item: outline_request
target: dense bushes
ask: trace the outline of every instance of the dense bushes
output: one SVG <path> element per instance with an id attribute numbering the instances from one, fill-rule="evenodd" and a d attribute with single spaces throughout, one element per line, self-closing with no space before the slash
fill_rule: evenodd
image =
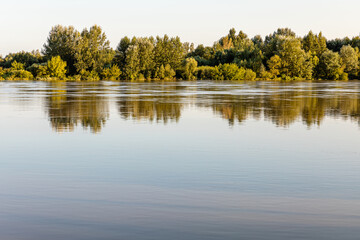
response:
<path id="1" fill-rule="evenodd" d="M 117 65 L 113 65 L 113 66 L 108 68 L 104 68 L 101 75 L 102 79 L 106 80 L 110 80 L 114 81 L 115 80 L 119 80 L 119 78 L 121 74 L 121 72 L 118 66 Z"/>
<path id="2" fill-rule="evenodd" d="M 110 47 L 110 43 L 101 28 L 95 25 L 89 29 L 78 31 L 72 26 L 66 27 L 58 25 L 52 28 L 42 51 L 22 52 L 8 54 L 5 58 L 0 58 L 0 79 L 14 80 L 19 79 L 87 81 L 110 80 L 127 80 L 131 81 L 160 80 L 174 80 L 178 79 L 189 80 L 201 79 L 218 80 L 236 80 L 273 79 L 282 80 L 321 79 L 336 80 L 357 79 L 360 73 L 359 60 L 360 37 L 331 40 L 327 41 L 322 33 L 314 34 L 310 31 L 305 37 L 298 37 L 290 28 L 280 29 L 263 38 L 257 35 L 251 39 L 242 31 L 237 32 L 232 28 L 227 35 L 221 38 L 211 46 L 198 45 L 195 49 L 193 44 L 181 42 L 179 37 L 170 37 L 166 35 L 162 37 L 122 38 L 115 50 Z"/>
<path id="3" fill-rule="evenodd" d="M 216 67 L 206 66 L 201 66 L 197 68 L 197 78 L 201 80 L 214 80 L 216 79 L 217 71 Z"/>
<path id="4" fill-rule="evenodd" d="M 34 77 L 33 76 L 31 73 L 31 72 L 24 70 L 9 70 L 11 71 L 7 71 L 3 76 L 4 79 L 9 80 L 33 80 Z"/>
<path id="5" fill-rule="evenodd" d="M 253 71 L 249 69 L 245 69 L 241 67 L 239 67 L 235 64 L 220 64 L 220 65 L 213 67 L 206 66 L 198 67 L 197 71 L 197 75 L 198 79 L 205 80 L 255 80 L 256 78 L 256 73 Z"/>
<path id="6" fill-rule="evenodd" d="M 31 80 L 34 78 L 31 72 L 24 70 L 24 64 L 20 63 L 19 64 L 16 60 L 11 63 L 11 68 L 3 69 L 2 68 L 0 72 L 2 78 L 8 80 Z"/>

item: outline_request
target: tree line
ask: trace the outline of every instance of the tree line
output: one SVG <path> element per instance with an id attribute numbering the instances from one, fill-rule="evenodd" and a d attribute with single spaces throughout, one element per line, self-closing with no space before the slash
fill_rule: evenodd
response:
<path id="1" fill-rule="evenodd" d="M 41 51 L 11 53 L 4 57 L 0 57 L 0 80 L 64 80 L 79 81 L 120 80 L 140 81 L 151 80 L 193 80 L 197 79 L 216 80 L 253 80 L 257 79 L 268 80 L 339 80 L 358 79 L 360 70 L 359 54 L 360 42 L 360 36 L 350 38 L 327 40 L 321 33 L 315 34 L 311 31 L 304 37 L 297 36 L 291 29 L 281 28 L 262 39 L 260 35 L 250 38 L 242 31 L 238 32 L 234 29 L 210 46 L 199 45 L 195 48 L 193 43 L 181 42 L 180 37 L 170 37 L 166 35 L 162 37 L 122 37 L 115 50 L 110 47 L 110 43 L 102 29 L 97 25 L 85 29 L 80 32 L 73 27 L 57 25 L 52 28 L 46 41 Z"/>

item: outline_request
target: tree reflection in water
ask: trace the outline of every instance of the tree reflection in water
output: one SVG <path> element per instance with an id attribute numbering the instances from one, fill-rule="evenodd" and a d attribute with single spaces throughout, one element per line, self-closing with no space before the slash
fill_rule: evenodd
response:
<path id="1" fill-rule="evenodd" d="M 302 83 L 254 83 L 234 84 L 214 83 L 203 85 L 198 82 L 186 83 L 115 83 L 111 86 L 101 83 L 51 83 L 46 94 L 45 101 L 46 111 L 52 126 L 57 132 L 72 131 L 80 124 L 84 129 L 89 129 L 94 133 L 100 132 L 109 118 L 109 105 L 112 101 L 116 102 L 117 109 L 121 117 L 126 120 L 148 121 L 160 123 L 179 122 L 182 111 L 186 110 L 191 106 L 195 106 L 195 109 L 212 109 L 215 115 L 227 120 L 230 125 L 243 122 L 249 118 L 270 121 L 280 127 L 287 127 L 297 121 L 301 121 L 308 126 L 321 125 L 325 117 L 349 119 L 360 122 L 360 111 L 359 82 L 325 83 L 312 82 Z"/>
<path id="2" fill-rule="evenodd" d="M 155 121 L 158 123 L 178 122 L 181 116 L 181 112 L 183 107 L 182 98 L 178 94 L 187 89 L 173 84 L 162 83 L 164 84 L 148 85 L 144 83 L 139 90 L 139 85 L 135 85 L 129 86 L 129 88 L 122 91 L 123 97 L 119 97 L 117 102 L 119 111 L 123 119 L 130 120 L 130 119 L 137 120 L 147 120 L 151 122 Z"/>
<path id="3" fill-rule="evenodd" d="M 101 84 L 96 83 L 91 85 L 87 84 L 75 84 L 58 82 L 56 83 L 51 83 L 51 87 L 46 98 L 46 110 L 48 114 L 51 125 L 56 132 L 73 131 L 80 124 L 85 129 L 89 129 L 94 133 L 99 133 L 109 117 L 109 104 L 107 98 L 99 95 L 94 89 L 101 88 Z"/>
<path id="4" fill-rule="evenodd" d="M 320 126 L 325 117 L 349 119 L 360 122 L 360 105 L 359 92 L 352 89 L 348 92 L 341 89 L 329 89 L 325 86 L 321 87 L 314 87 L 310 84 L 309 86 L 299 89 L 291 89 L 277 88 L 273 86 L 270 92 L 266 92 L 262 94 L 248 95 L 226 95 L 218 96 L 212 103 L 212 108 L 215 113 L 225 119 L 229 120 L 229 124 L 232 125 L 237 122 L 241 123 L 249 118 L 260 119 L 262 116 L 265 120 L 269 120 L 278 126 L 287 127 L 293 123 L 300 120 L 308 126 L 316 125 Z"/>

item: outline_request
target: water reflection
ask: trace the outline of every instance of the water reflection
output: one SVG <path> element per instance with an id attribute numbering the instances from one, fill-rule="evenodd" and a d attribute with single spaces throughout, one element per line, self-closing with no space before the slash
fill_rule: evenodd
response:
<path id="1" fill-rule="evenodd" d="M 77 85 L 62 83 L 51 83 L 45 99 L 45 107 L 52 127 L 56 132 L 72 131 L 80 124 L 85 129 L 89 129 L 94 133 L 99 133 L 109 117 L 109 106 L 108 99 L 99 95 L 97 92 L 93 92 L 91 87 L 96 87 L 97 89 L 101 89 L 101 85 L 96 84 L 92 85 L 88 85 L 76 84 Z"/>
<path id="2" fill-rule="evenodd" d="M 258 86 L 256 89 L 264 91 L 257 94 L 222 95 L 214 99 L 211 104 L 213 111 L 223 118 L 228 120 L 231 125 L 237 122 L 241 123 L 249 118 L 260 119 L 261 117 L 272 122 L 278 126 L 287 127 L 293 123 L 300 120 L 308 126 L 316 125 L 320 126 L 325 117 L 349 119 L 359 122 L 360 104 L 358 84 L 337 83 L 339 85 L 330 85 L 319 83 L 309 83 L 305 84 L 297 84 L 294 86 L 290 84 L 267 84 Z"/>
<path id="3" fill-rule="evenodd" d="M 83 240 L 116 239 L 164 240 L 173 239 L 262 239 L 357 240 L 360 235 L 360 171 L 359 132 L 356 125 L 347 119 L 359 122 L 359 82 L 312 82 L 284 83 L 258 82 L 242 83 L 200 81 L 196 82 L 150 83 L 116 83 L 112 82 L 88 83 L 0 82 L 0 165 L 0 239 L 13 240 L 26 239 L 47 240 L 74 239 Z M 70 134 L 51 134 L 48 124 L 57 132 L 80 130 Z M 322 126 L 317 129 L 309 129 L 305 126 Z"/>
<path id="4" fill-rule="evenodd" d="M 183 107 L 182 99 L 179 93 L 187 90 L 184 87 L 177 85 L 163 83 L 163 84 L 156 85 L 152 88 L 153 85 L 132 85 L 127 88 L 120 90 L 121 96 L 117 101 L 119 112 L 123 119 L 130 120 L 147 120 L 151 122 L 155 121 L 158 123 L 178 122 L 181 116 L 181 111 Z"/>
<path id="5" fill-rule="evenodd" d="M 166 83 L 110 85 L 106 86 L 97 83 L 92 85 L 58 83 L 51 85 L 46 107 L 52 125 L 57 131 L 72 130 L 80 123 L 85 128 L 90 128 L 92 132 L 99 132 L 109 116 L 108 103 L 112 99 L 105 94 L 110 93 L 116 97 L 119 112 L 123 119 L 156 121 L 158 123 L 179 122 L 181 115 L 181 111 L 185 108 L 191 106 L 210 108 L 216 115 L 228 120 L 230 125 L 242 122 L 250 118 L 257 119 L 264 119 L 272 122 L 278 126 L 287 127 L 297 121 L 301 121 L 308 126 L 320 125 L 326 116 L 334 118 L 341 117 L 359 121 L 360 111 L 359 82 L 345 83 L 287 83 L 246 83 L 241 85 L 226 83 L 203 83 Z"/>
<path id="6" fill-rule="evenodd" d="M 197 111 L 203 109 L 213 111 L 214 115 L 227 120 L 230 125 L 244 122 L 249 119 L 270 121 L 280 127 L 288 127 L 299 120 L 309 127 L 315 125 L 320 126 L 325 118 L 335 118 L 350 119 L 360 123 L 360 82 L 356 81 L 350 82 L 304 82 L 292 83 L 270 82 L 253 82 L 237 84 L 229 82 L 203 82 L 141 83 L 109 83 L 105 82 L 97 83 L 45 83 L 23 83 L 10 86 L 19 90 L 12 99 L 20 104 L 19 99 L 26 99 L 27 102 L 37 97 L 44 99 L 45 111 L 54 130 L 58 132 L 74 131 L 78 125 L 95 133 L 100 132 L 110 117 L 110 106 L 112 102 L 122 119 L 129 120 L 154 122 L 162 124 L 180 122 L 183 111 L 193 108 Z"/>

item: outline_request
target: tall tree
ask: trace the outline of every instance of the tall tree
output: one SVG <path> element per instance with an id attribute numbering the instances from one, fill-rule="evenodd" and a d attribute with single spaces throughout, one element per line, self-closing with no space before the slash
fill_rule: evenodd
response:
<path id="1" fill-rule="evenodd" d="M 76 60 L 75 67 L 79 73 L 90 72 L 94 71 L 100 73 L 103 67 L 110 64 L 115 54 L 113 50 L 110 47 L 110 43 L 107 39 L 106 35 L 99 26 L 95 25 L 89 29 L 89 30 L 85 28 L 81 33 L 81 38 L 79 42 L 75 56 Z"/>
<path id="2" fill-rule="evenodd" d="M 127 50 L 126 53 L 125 65 L 124 70 L 124 76 L 126 80 L 134 80 L 138 79 L 140 70 L 140 61 L 139 52 L 140 50 L 138 46 L 136 45 L 130 45 Z"/>
<path id="3" fill-rule="evenodd" d="M 265 45 L 266 50 L 267 58 L 269 58 L 268 63 L 270 63 L 273 61 L 269 61 L 272 57 L 272 56 L 276 55 L 280 58 L 281 66 L 279 70 L 280 74 L 284 77 L 295 78 L 304 78 L 311 79 L 313 70 L 313 63 L 311 60 L 311 56 L 304 51 L 301 47 L 301 43 L 300 39 L 295 37 L 287 28 L 283 30 L 278 30 L 278 34 L 271 37 L 267 37 L 267 42 Z M 272 54 L 271 58 L 269 56 Z"/>
<path id="4" fill-rule="evenodd" d="M 322 35 L 321 31 L 318 35 L 314 35 L 312 31 L 310 31 L 302 40 L 302 45 L 303 49 L 307 52 L 311 52 L 311 54 L 315 55 L 318 57 L 327 49 L 326 42 L 326 38 L 322 36 Z"/>
<path id="5" fill-rule="evenodd" d="M 197 77 L 195 77 L 195 73 L 197 68 L 198 63 L 197 62 L 194 58 L 188 58 L 183 61 L 183 74 L 182 74 L 184 79 L 189 80 L 193 80 Z"/>
<path id="6" fill-rule="evenodd" d="M 64 60 L 67 64 L 69 73 L 72 74 L 76 73 L 76 69 L 75 64 L 77 62 L 76 55 L 81 38 L 80 33 L 72 26 L 65 27 L 60 25 L 57 25 L 52 28 L 47 39 L 47 42 L 44 44 L 42 52 L 48 60 L 53 57 L 60 56 L 62 60 Z"/>
<path id="7" fill-rule="evenodd" d="M 169 65 L 172 69 L 176 71 L 180 69 L 182 61 L 185 57 L 185 53 L 183 44 L 181 42 L 179 37 L 170 38 L 166 35 L 163 37 L 157 37 L 155 43 L 156 44 L 154 50 L 154 57 L 155 67 L 159 68 L 162 66 L 166 67 L 166 65 Z"/>
<path id="8" fill-rule="evenodd" d="M 27 68 L 34 64 L 35 64 L 39 63 L 43 61 L 43 57 L 40 53 L 39 51 L 35 51 L 29 52 L 22 51 L 15 53 L 11 53 L 6 56 L 1 65 L 2 66 L 9 69 L 14 61 L 24 64 L 24 67 Z M 1 63 L 1 59 L 0 61 Z"/>
<path id="9" fill-rule="evenodd" d="M 126 37 L 125 37 L 121 39 L 119 44 L 118 45 L 116 49 L 116 53 L 114 58 L 113 61 L 116 64 L 121 68 L 124 68 L 126 63 L 125 62 L 126 56 L 126 52 L 128 48 L 131 44 L 131 42 L 130 38 Z"/>
<path id="10" fill-rule="evenodd" d="M 345 45 L 347 46 L 343 46 L 340 51 L 340 55 L 342 62 L 344 70 L 347 73 L 353 77 L 357 76 L 357 75 L 359 68 L 359 53 L 358 49 L 355 50 L 354 48 L 349 45 Z"/>
<path id="11" fill-rule="evenodd" d="M 319 60 L 318 71 L 317 70 L 318 75 L 317 77 L 321 79 L 334 80 L 342 80 L 347 79 L 347 74 L 344 74 L 341 62 L 341 59 L 339 54 L 330 50 L 326 50 L 321 56 Z"/>

